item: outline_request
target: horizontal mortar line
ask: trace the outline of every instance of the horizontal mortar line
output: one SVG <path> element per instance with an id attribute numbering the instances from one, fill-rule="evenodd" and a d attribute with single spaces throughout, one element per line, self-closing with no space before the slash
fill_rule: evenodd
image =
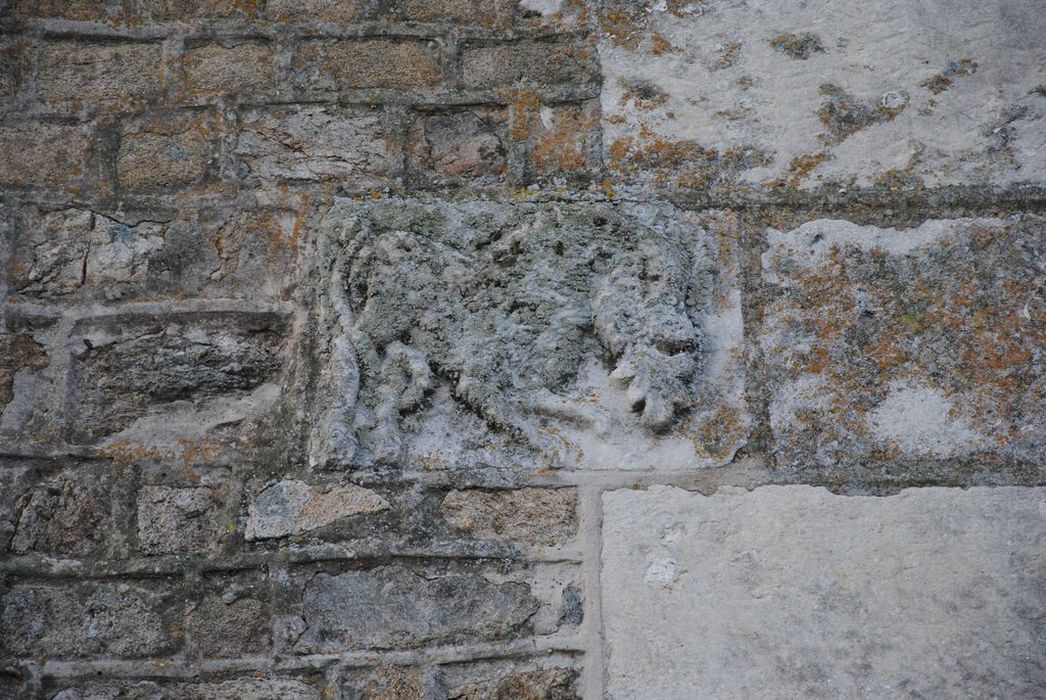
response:
<path id="1" fill-rule="evenodd" d="M 584 640 L 578 634 L 554 634 L 546 636 L 500 642 L 439 646 L 415 650 L 394 650 L 349 652 L 337 654 L 317 654 L 280 658 L 275 665 L 276 670 L 290 670 L 328 666 L 336 663 L 351 667 L 365 667 L 389 663 L 404 665 L 424 663 L 455 663 L 491 659 L 530 657 L 539 654 L 570 653 L 586 653 Z"/>
<path id="2" fill-rule="evenodd" d="M 88 446 L 64 444 L 43 446 L 5 445 L 0 445 L 0 457 L 5 459 L 46 460 L 80 459 L 104 462 L 110 461 L 98 456 L 95 448 Z"/>
<path id="3" fill-rule="evenodd" d="M 709 196 L 699 193 L 690 195 L 686 193 L 661 191 L 650 194 L 654 199 L 670 202 L 680 208 L 689 210 L 716 209 L 755 211 L 767 209 L 786 209 L 799 213 L 814 211 L 845 211 L 854 206 L 873 206 L 905 210 L 905 214 L 951 208 L 975 211 L 997 208 L 1037 211 L 1046 204 L 1046 185 L 1031 185 L 1020 188 L 1008 188 L 1001 191 L 994 185 L 930 188 L 919 193 L 887 193 L 871 188 L 855 188 L 844 194 L 802 193 L 797 195 L 765 196 L 739 194 L 735 196 Z M 623 202 L 630 197 L 618 197 Z"/>
<path id="4" fill-rule="evenodd" d="M 100 580 L 130 578 L 161 578 L 180 577 L 190 573 L 236 572 L 289 565 L 294 567 L 327 562 L 352 562 L 386 564 L 410 561 L 426 562 L 447 561 L 481 562 L 485 561 L 512 562 L 519 566 L 567 564 L 580 564 L 584 553 L 572 548 L 551 552 L 526 548 L 514 549 L 509 545 L 499 551 L 464 550 L 460 551 L 414 549 L 369 549 L 365 551 L 354 550 L 348 545 L 330 543 L 307 550 L 282 548 L 277 550 L 240 553 L 218 559 L 197 557 L 190 554 L 97 561 L 52 558 L 38 555 L 7 557 L 0 564 L 0 574 L 29 579 L 85 579 Z"/>
<path id="5" fill-rule="evenodd" d="M 652 190 L 648 192 L 622 192 L 610 199 L 587 189 L 553 190 L 540 190 L 521 199 L 500 187 L 478 189 L 470 186 L 441 190 L 422 189 L 410 191 L 395 191 L 389 198 L 428 201 L 488 201 L 496 204 L 517 205 L 534 205 L 561 203 L 581 205 L 590 204 L 671 205 L 686 211 L 717 211 L 754 212 L 784 209 L 803 215 L 843 218 L 854 216 L 847 210 L 854 205 L 872 205 L 901 210 L 896 213 L 897 217 L 953 218 L 957 215 L 948 209 L 961 210 L 961 216 L 999 214 L 998 208 L 1010 213 L 1040 213 L 1046 206 L 1046 184 L 1029 193 L 1021 191 L 999 191 L 990 185 L 979 189 L 982 196 L 971 197 L 978 192 L 971 190 L 962 195 L 949 196 L 946 202 L 930 202 L 941 190 L 926 191 L 932 194 L 915 199 L 888 195 L 875 190 L 852 190 L 854 198 L 826 199 L 814 195 L 802 197 L 801 201 L 784 198 L 768 199 L 742 196 L 716 200 L 703 198 L 698 201 L 689 201 L 676 193 Z M 88 208 L 108 209 L 112 206 L 104 202 L 85 202 L 81 200 L 71 200 L 61 191 L 53 191 L 50 197 L 41 197 L 41 190 L 21 188 L 0 189 L 0 193 L 9 196 L 14 204 L 68 204 Z M 132 202 L 137 209 L 168 209 L 173 206 L 169 202 L 155 196 Z M 420 109 L 447 107 L 446 104 L 411 103 Z M 245 198 L 252 198 L 257 190 L 245 187 L 239 194 Z M 298 189 L 305 191 L 320 188 L 320 184 L 306 183 Z M 466 99 L 458 106 L 484 104 L 482 100 Z M 331 101 L 312 101 L 280 104 L 336 104 Z"/>
<path id="6" fill-rule="evenodd" d="M 24 27 L 29 31 L 15 32 L 9 36 L 25 36 L 31 33 L 40 34 L 39 38 L 46 40 L 53 39 L 75 39 L 79 37 L 93 41 L 109 39 L 115 41 L 131 41 L 140 40 L 156 42 L 164 40 L 169 36 L 179 36 L 172 28 L 153 25 L 127 26 L 123 28 L 118 28 L 111 24 L 86 20 L 76 20 L 56 18 L 39 18 L 29 17 L 24 20 Z"/>
<path id="7" fill-rule="evenodd" d="M 651 480 L 691 483 L 699 482 L 703 485 L 713 486 L 719 483 L 730 485 L 727 481 L 735 481 L 739 485 L 772 483 L 773 479 L 763 460 L 750 458 L 744 461 L 716 467 L 696 466 L 684 469 L 624 469 L 552 470 L 543 474 L 521 474 L 517 472 L 502 473 L 498 470 L 474 472 L 459 470 L 444 472 L 405 472 L 390 479 L 388 475 L 361 473 L 349 474 L 352 481 L 369 486 L 418 484 L 427 487 L 449 487 L 464 489 L 512 490 L 529 487 L 558 487 L 616 485 L 626 487 Z"/>
<path id="8" fill-rule="evenodd" d="M 575 563 L 582 561 L 583 556 L 581 552 L 568 550 L 560 551 L 545 551 L 535 548 L 517 548 L 506 542 L 502 551 L 485 551 L 473 549 L 465 549 L 459 550 L 447 549 L 428 550 L 423 548 L 357 550 L 347 544 L 337 543 L 330 543 L 281 552 L 288 562 L 293 565 L 331 561 L 365 561 L 377 559 L 462 560 L 512 559 L 521 562 L 540 564 Z"/>
<path id="9" fill-rule="evenodd" d="M 130 679 L 155 678 L 174 680 L 196 680 L 201 672 L 215 674 L 241 671 L 287 671 L 320 669 L 337 664 L 349 667 L 363 668 L 387 664 L 403 665 L 456 663 L 497 659 L 516 659 L 542 655 L 577 655 L 585 651 L 576 634 L 556 634 L 547 636 L 498 642 L 437 646 L 414 650 L 371 650 L 333 654 L 269 657 L 245 657 L 226 659 L 191 660 L 182 655 L 160 658 L 138 659 L 45 660 L 39 667 L 41 676 L 51 678 L 73 678 L 96 675 L 101 672 L 112 678 Z"/>
<path id="10" fill-rule="evenodd" d="M 414 20 L 397 20 L 367 19 L 341 24 L 319 20 L 307 20 L 296 22 L 281 22 L 268 19 L 252 19 L 205 23 L 203 29 L 191 28 L 172 22 L 161 22 L 119 27 L 111 23 L 90 20 L 26 17 L 23 25 L 27 31 L 17 32 L 12 36 L 24 36 L 31 33 L 42 33 L 54 38 L 68 39 L 157 40 L 171 39 L 189 42 L 208 41 L 263 39 L 282 41 L 291 44 L 309 40 L 337 40 L 400 39 L 442 41 L 446 43 L 475 42 L 482 46 L 498 46 L 527 41 L 543 42 L 576 41 L 587 39 L 595 30 L 582 26 L 575 29 L 562 30 L 550 27 L 488 29 L 481 27 Z"/>
<path id="11" fill-rule="evenodd" d="M 131 679 L 146 678 L 160 678 L 174 680 L 192 680 L 197 678 L 205 663 L 193 661 L 180 654 L 170 657 L 142 659 L 120 659 L 116 658 L 84 660 L 46 660 L 40 667 L 41 676 L 53 678 L 73 678 L 104 673 L 113 678 Z M 249 657 L 224 660 L 217 663 L 211 662 L 213 666 L 218 666 L 217 671 L 248 671 L 267 670 L 272 667 L 272 660 L 267 657 Z"/>
<path id="12" fill-rule="evenodd" d="M 6 303 L 6 311 L 18 315 L 52 317 L 78 321 L 91 319 L 141 315 L 160 316 L 171 316 L 189 313 L 218 313 L 229 312 L 253 314 L 274 314 L 286 316 L 292 315 L 296 307 L 293 303 L 283 302 L 261 305 L 250 301 L 226 298 L 210 299 L 178 299 L 130 302 L 117 305 L 89 304 L 44 304 L 33 302 L 20 302 L 16 304 Z"/>

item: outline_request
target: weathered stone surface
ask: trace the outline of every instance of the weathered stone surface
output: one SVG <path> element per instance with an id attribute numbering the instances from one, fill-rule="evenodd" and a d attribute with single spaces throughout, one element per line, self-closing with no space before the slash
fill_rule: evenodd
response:
<path id="1" fill-rule="evenodd" d="M 481 184 L 492 184 L 500 181 L 507 170 L 505 138 L 506 114 L 500 110 L 470 110 L 421 115 L 412 129 L 409 147 L 409 154 L 415 175 L 425 175 L 424 180 L 434 180 L 438 185 L 463 180 Z"/>
<path id="2" fill-rule="evenodd" d="M 237 399 L 249 399 L 253 394 L 262 403 L 265 387 L 282 365 L 279 356 L 280 321 L 268 314 L 253 316 L 214 316 L 210 318 L 136 318 L 118 325 L 96 322 L 83 325 L 78 348 L 74 346 L 74 398 L 70 433 L 77 441 L 89 441 L 121 431 L 143 420 L 149 434 L 158 439 L 163 433 L 160 423 L 149 424 L 150 416 L 174 430 L 183 429 L 182 439 L 196 437 L 187 423 L 194 423 L 198 429 L 205 420 L 208 405 L 218 413 L 209 419 L 226 423 L 234 417 L 226 411 L 241 411 L 248 406 L 237 406 Z M 191 415 L 178 420 L 174 415 L 178 408 L 192 406 Z"/>
<path id="3" fill-rule="evenodd" d="M 246 524 L 245 537 L 249 540 L 274 538 L 305 533 L 325 526 L 347 517 L 375 513 L 389 508 L 389 503 L 375 492 L 352 484 L 341 485 L 315 486 L 299 480 L 287 479 L 271 485 L 262 490 L 250 505 Z"/>
<path id="4" fill-rule="evenodd" d="M 526 488 L 517 490 L 492 492 L 473 490 L 448 492 L 440 507 L 440 515 L 456 529 L 476 537 L 501 541 L 513 541 L 549 545 L 564 544 L 574 537 L 577 527 L 576 511 L 577 495 L 575 489 L 547 489 Z"/>
<path id="5" fill-rule="evenodd" d="M 550 608 L 534 594 L 547 592 L 548 581 L 526 582 L 476 570 L 433 572 L 417 571 L 401 566 L 384 566 L 364 571 L 349 571 L 335 575 L 320 571 L 309 579 L 303 594 L 302 616 L 308 624 L 294 647 L 299 654 L 358 649 L 410 648 L 426 643 L 457 641 L 466 638 L 474 640 L 494 640 L 524 635 L 548 625 L 547 634 L 558 624 L 558 600 Z"/>
<path id="6" fill-rule="evenodd" d="M 4 332 L 0 337 L 0 409 L 5 409 L 15 396 L 15 386 L 19 373 L 33 374 L 49 366 L 50 360 L 45 346 L 35 340 L 29 328 L 4 328 Z"/>
<path id="7" fill-rule="evenodd" d="M 598 84 L 599 67 L 595 49 L 582 43 L 554 43 L 522 42 L 515 44 L 467 48 L 462 55 L 462 73 L 464 85 L 469 88 L 502 88 L 520 84 L 567 84 L 574 88 L 582 88 Z"/>
<path id="8" fill-rule="evenodd" d="M 1046 488 L 911 489 L 890 497 L 843 497 L 810 487 L 762 487 L 750 493 L 729 488 L 710 498 L 669 487 L 610 492 L 604 496 L 602 592 L 609 661 L 609 694 L 616 698 L 761 697 L 769 694 L 794 697 L 1035 696 L 1046 682 L 1046 667 L 1041 651 L 1046 622 L 1041 614 L 1046 604 Z"/>
<path id="9" fill-rule="evenodd" d="M 336 179 L 361 188 L 381 187 L 397 174 L 402 146 L 397 144 L 386 126 L 386 116 L 383 111 L 370 109 L 342 109 L 320 106 L 297 107 L 248 111 L 243 116 L 242 130 L 235 151 L 246 166 L 250 176 L 266 180 L 277 179 L 320 180 Z"/>
<path id="10" fill-rule="evenodd" d="M 183 272 L 186 279 L 181 286 L 190 289 L 194 280 L 204 288 L 199 291 L 208 296 L 228 296 L 277 299 L 284 298 L 294 283 L 294 274 L 298 257 L 299 240 L 303 237 L 299 213 L 288 209 L 263 209 L 231 212 L 225 209 L 202 211 L 200 218 L 200 233 L 212 250 L 189 265 L 192 270 Z M 185 241 L 186 247 L 191 246 L 193 239 Z M 185 250 L 190 255 L 197 250 Z"/>
<path id="11" fill-rule="evenodd" d="M 0 152 L 8 154 L 18 154 L 17 158 L 0 158 L 0 185 L 20 187 L 58 187 L 76 191 L 82 183 L 87 168 L 91 139 L 90 128 L 84 125 L 54 122 L 32 122 L 24 121 L 20 124 L 12 123 L 0 125 Z"/>
<path id="12" fill-rule="evenodd" d="M 305 41 L 293 61 L 295 87 L 307 94 L 335 94 L 341 90 L 373 88 L 407 89 L 428 87 L 437 84 L 442 77 L 440 49 L 434 42 L 415 40 L 339 40 L 315 39 Z"/>
<path id="13" fill-rule="evenodd" d="M 130 0 L 11 0 L 6 7 L 11 12 L 34 18 L 58 18 L 83 21 L 115 21 L 123 19 L 129 12 Z"/>
<path id="14" fill-rule="evenodd" d="M 53 681 L 48 684 L 47 695 L 52 700 L 122 700 L 126 698 L 156 700 L 320 700 L 323 696 L 322 683 L 310 680 L 274 677 L 270 678 L 242 678 L 204 682 L 162 684 L 152 681 L 99 682 L 95 681 Z"/>
<path id="15" fill-rule="evenodd" d="M 1045 226 L 1041 218 L 1029 215 L 998 219 L 931 220 L 909 230 L 885 229 L 833 220 L 815 220 L 791 231 L 767 230 L 769 248 L 763 256 L 764 277 L 772 288 L 761 341 L 770 369 L 770 418 L 780 459 L 797 468 L 827 467 L 839 463 L 881 464 L 906 459 L 947 459 L 996 454 L 1035 461 L 1042 455 L 1044 429 L 1041 407 L 1046 399 L 1046 381 L 1041 366 L 1046 318 L 1037 288 Z"/>
<path id="16" fill-rule="evenodd" d="M 701 523 L 702 542 L 687 549 L 688 516 L 660 518 L 675 496 L 620 516 L 617 490 L 664 483 L 712 494 L 726 485 L 805 484 L 847 494 L 891 494 L 916 486 L 1046 487 L 1043 261 L 1046 94 L 1046 21 L 1037 0 L 987 2 L 745 0 L 0 0 L 0 597 L 0 697 L 291 700 L 666 697 L 1034 697 L 1042 682 L 1041 558 L 1028 553 L 1035 529 L 1001 521 L 1021 502 L 1000 490 L 998 514 L 963 504 L 983 492 L 939 492 L 940 502 L 823 498 L 830 508 L 783 490 L 679 500 L 729 504 Z M 602 547 L 643 563 L 599 568 Z M 599 498 L 610 490 L 606 533 Z"/>
<path id="17" fill-rule="evenodd" d="M 529 700 L 571 700 L 581 697 L 581 685 L 575 660 L 568 656 L 556 654 L 541 658 L 506 660 L 490 660 L 442 666 L 437 671 L 438 681 L 448 700 L 496 700 L 502 698 L 517 698 Z"/>
<path id="18" fill-rule="evenodd" d="M 0 442 L 17 454 L 35 442 L 49 443 L 62 435 L 61 418 L 53 408 L 61 378 L 54 360 L 60 329 L 53 319 L 32 316 L 24 318 L 11 313 L 0 326 Z"/>
<path id="19" fill-rule="evenodd" d="M 159 593 L 141 586 L 124 583 L 84 583 L 67 587 L 36 585 L 19 585 L 6 592 L 0 602 L 0 641 L 6 654 L 19 656 L 66 658 L 98 655 L 137 658 L 172 652 L 175 640 L 170 609 L 172 602 L 169 593 Z"/>
<path id="20" fill-rule="evenodd" d="M 268 606 L 268 587 L 265 580 L 246 575 L 233 577 L 211 577 L 205 584 L 205 594 L 188 609 L 185 619 L 186 646 L 194 654 L 204 658 L 263 656 L 271 648 L 272 622 Z"/>
<path id="21" fill-rule="evenodd" d="M 324 22 L 342 24 L 359 20 L 366 17 L 372 4 L 364 0 L 269 0 L 266 5 L 267 13 L 274 21 L 288 23 L 311 22 Z"/>
<path id="22" fill-rule="evenodd" d="M 158 21 L 172 21 L 192 24 L 201 20 L 214 20 L 250 18 L 259 15 L 265 4 L 256 0 L 138 0 L 138 4 L 149 17 Z"/>
<path id="23" fill-rule="evenodd" d="M 213 114 L 191 112 L 128 122 L 122 127 L 116 165 L 116 173 L 119 186 L 126 189 L 150 189 L 197 184 L 203 182 L 213 169 L 218 132 Z"/>
<path id="24" fill-rule="evenodd" d="M 28 55 L 28 46 L 23 44 L 0 42 L 0 99 L 4 100 L 4 106 L 14 105 L 16 96 L 25 85 L 29 66 Z"/>
<path id="25" fill-rule="evenodd" d="M 598 47 L 603 71 L 604 140 L 612 170 L 629 179 L 706 187 L 743 185 L 749 187 L 884 186 L 1043 182 L 1046 153 L 1038 144 L 1039 125 L 1046 111 L 1046 99 L 1041 93 L 1046 52 L 1040 39 L 1046 20 L 1036 0 L 958 6 L 902 0 L 888 0 L 860 8 L 827 0 L 788 0 L 767 5 L 754 1 L 656 4 L 613 0 L 601 10 L 603 33 Z"/>
<path id="26" fill-rule="evenodd" d="M 697 218 L 668 207 L 474 204 L 425 206 L 396 200 L 370 205 L 341 201 L 325 218 L 330 278 L 323 281 L 327 333 L 332 337 L 312 440 L 312 463 L 322 466 L 418 463 L 434 466 L 549 464 L 557 466 L 609 469 L 679 468 L 715 464 L 729 458 L 746 437 L 741 371 L 738 362 L 741 326 L 731 249 L 698 225 Z M 727 423 L 722 444 L 711 453 L 699 435 L 709 419 Z"/>
<path id="27" fill-rule="evenodd" d="M 63 295 L 87 288 L 110 300 L 121 298 L 129 292 L 143 287 L 147 279 L 150 261 L 163 246 L 165 225 L 154 222 L 126 223 L 85 209 L 71 208 L 38 215 L 30 215 L 16 225 L 13 250 L 10 260 L 12 292 L 39 297 L 49 297 Z"/>
<path id="28" fill-rule="evenodd" d="M 119 41 L 86 42 L 78 40 L 51 40 L 41 50 L 36 84 L 38 97 L 47 104 L 59 106 L 111 106 L 125 109 L 133 104 L 157 98 L 162 87 L 161 44 L 152 42 L 146 43 Z"/>
<path id="29" fill-rule="evenodd" d="M 146 486 L 139 493 L 137 505 L 137 529 L 139 549 L 146 555 L 194 551 L 200 552 L 214 549 L 220 536 L 222 523 L 217 512 L 218 502 L 212 489 L 207 487 L 185 488 L 162 486 Z"/>
<path id="30" fill-rule="evenodd" d="M 426 697 L 426 691 L 430 696 L 434 693 L 423 669 L 416 667 L 397 667 L 390 664 L 371 669 L 354 669 L 343 675 L 341 682 L 342 697 L 364 700 L 387 698 L 391 700 L 420 700 Z"/>
<path id="31" fill-rule="evenodd" d="M 15 554 L 38 552 L 69 556 L 85 556 L 96 552 L 103 546 L 115 527 L 112 499 L 123 494 L 115 487 L 116 475 L 109 479 L 87 472 L 66 469 L 52 478 L 31 487 L 20 496 L 15 507 L 14 531 L 10 541 L 10 550 Z"/>
<path id="32" fill-rule="evenodd" d="M 552 106 L 521 100 L 513 105 L 513 122 L 509 133 L 524 152 L 521 177 L 526 183 L 539 179 L 576 179 L 599 174 L 602 161 L 600 154 L 599 105 L 594 101 L 578 104 L 556 105 Z"/>
<path id="33" fill-rule="evenodd" d="M 184 97 L 190 99 L 207 99 L 221 96 L 236 97 L 251 101 L 259 101 L 273 92 L 275 85 L 275 75 L 276 59 L 272 45 L 266 42 L 229 42 L 225 43 L 206 43 L 190 47 L 183 58 L 183 82 L 181 89 Z"/>

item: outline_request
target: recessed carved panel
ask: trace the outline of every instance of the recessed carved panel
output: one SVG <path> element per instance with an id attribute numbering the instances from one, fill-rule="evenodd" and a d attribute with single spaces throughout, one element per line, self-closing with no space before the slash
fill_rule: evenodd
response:
<path id="1" fill-rule="evenodd" d="M 668 207 L 548 204 L 421 204 L 396 201 L 362 204 L 344 201 L 333 207 L 324 224 L 320 293 L 321 371 L 311 450 L 313 464 L 322 467 L 410 466 L 423 468 L 502 467 L 636 468 L 702 466 L 733 455 L 744 416 L 722 421 L 724 379 L 738 379 L 740 367 L 723 367 L 724 337 L 740 333 L 739 313 L 721 287 L 729 281 L 716 262 L 722 251 L 704 227 Z M 712 413 L 732 431 L 727 449 L 707 447 L 700 437 Z"/>

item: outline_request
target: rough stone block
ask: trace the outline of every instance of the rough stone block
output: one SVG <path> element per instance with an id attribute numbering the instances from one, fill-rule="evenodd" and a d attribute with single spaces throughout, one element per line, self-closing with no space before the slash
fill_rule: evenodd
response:
<path id="1" fill-rule="evenodd" d="M 206 255 L 201 254 L 196 245 L 191 252 L 196 259 L 182 273 L 183 279 L 174 286 L 192 289 L 194 280 L 201 295 L 276 299 L 285 297 L 295 282 L 295 273 L 300 239 L 304 236 L 299 213 L 289 209 L 227 210 L 204 210 L 200 216 L 200 233 L 210 248 Z"/>
<path id="2" fill-rule="evenodd" d="M 163 246 L 165 226 L 157 222 L 126 223 L 85 209 L 71 208 L 45 213 L 28 212 L 14 223 L 13 249 L 9 262 L 11 292 L 34 297 L 54 297 L 85 290 L 114 301 L 142 288 L 147 280 L 150 262 Z"/>
<path id="3" fill-rule="evenodd" d="M 744 187 L 757 189 L 871 186 L 887 188 L 989 183 L 1044 182 L 1046 151 L 1037 146 L 1046 104 L 1042 91 L 1046 18 L 1037 0 L 1008 0 L 994 4 L 947 5 L 891 0 L 860 9 L 830 0 L 787 0 L 767 6 L 753 0 L 728 3 L 642 3 L 614 0 L 601 8 L 600 59 L 603 71 L 604 139 L 608 162 L 621 178 L 668 185 Z"/>
<path id="4" fill-rule="evenodd" d="M 597 86 L 599 82 L 599 67 L 595 48 L 581 43 L 550 42 L 546 43 L 525 42 L 495 46 L 480 46 L 464 49 L 461 60 L 464 85 L 469 88 L 505 88 L 520 84 L 535 85 L 568 85 L 574 89 Z"/>
<path id="5" fill-rule="evenodd" d="M 214 114 L 189 112 L 126 122 L 121 128 L 119 149 L 116 160 L 116 173 L 119 186 L 126 190 L 168 188 L 202 183 L 216 167 L 218 128 Z"/>
<path id="6" fill-rule="evenodd" d="M 139 493 L 137 503 L 137 531 L 139 551 L 148 555 L 188 552 L 204 552 L 215 549 L 222 532 L 222 521 L 217 510 L 220 505 L 213 490 L 207 487 L 183 488 L 164 486 L 145 486 Z"/>
<path id="7" fill-rule="evenodd" d="M 18 154 L 17 158 L 5 157 L 0 159 L 0 185 L 20 187 L 60 187 L 77 192 L 82 183 L 87 169 L 91 146 L 91 129 L 85 125 L 50 122 L 25 121 L 19 124 L 12 123 L 0 125 L 0 154 Z"/>
<path id="8" fill-rule="evenodd" d="M 319 467 L 421 465 L 430 469 L 494 466 L 533 469 L 537 466 L 607 469 L 679 469 L 727 462 L 748 435 L 739 344 L 742 338 L 735 244 L 729 221 L 712 219 L 707 230 L 698 217 L 664 206 L 445 204 L 427 205 L 395 200 L 363 205 L 344 200 L 329 211 L 324 224 L 331 279 L 323 281 L 325 337 L 332 337 L 322 374 L 311 443 L 311 460 Z"/>
<path id="9" fill-rule="evenodd" d="M 0 641 L 8 654 L 19 657 L 77 658 L 98 655 L 134 658 L 162 655 L 173 651 L 176 641 L 172 612 L 174 602 L 172 594 L 129 583 L 82 583 L 69 586 L 18 584 L 0 598 Z"/>
<path id="10" fill-rule="evenodd" d="M 806 486 L 723 489 L 712 498 L 670 487 L 608 492 L 604 497 L 601 588 L 608 659 L 608 695 L 617 698 L 768 697 L 1035 697 L 1046 683 L 1042 644 L 1046 628 L 1046 488 L 911 489 L 890 497 L 844 497 Z"/>
<path id="11" fill-rule="evenodd" d="M 293 479 L 287 479 L 268 486 L 259 493 L 249 507 L 245 535 L 248 540 L 275 538 L 304 533 L 321 528 L 344 518 L 380 512 L 389 508 L 389 503 L 376 492 L 352 484 L 320 486 Z"/>
<path id="12" fill-rule="evenodd" d="M 493 700 L 501 698 L 533 698 L 543 700 L 573 700 L 581 698 L 581 684 L 579 680 L 579 670 L 569 657 L 551 657 L 547 659 L 535 660 L 478 662 L 440 667 L 438 674 L 441 685 L 446 688 L 448 700 Z"/>
<path id="13" fill-rule="evenodd" d="M 0 100 L 3 100 L 0 109 L 6 109 L 15 104 L 17 96 L 25 84 L 29 66 L 29 56 L 30 46 L 28 42 L 2 41 L 0 45 Z"/>
<path id="14" fill-rule="evenodd" d="M 49 105 L 77 108 L 82 106 L 99 107 L 111 106 L 123 110 L 158 97 L 162 89 L 163 76 L 160 44 L 153 42 L 51 40 L 41 50 L 36 82 L 38 98 Z"/>
<path id="15" fill-rule="evenodd" d="M 403 146 L 396 142 L 384 111 L 364 108 L 347 109 L 319 106 L 303 106 L 249 111 L 243 115 L 242 128 L 235 151 L 248 170 L 250 177 L 262 179 L 326 180 L 337 179 L 351 187 L 371 188 L 387 186 L 399 172 Z"/>
<path id="16" fill-rule="evenodd" d="M 131 0 L 9 0 L 7 8 L 9 12 L 29 18 L 49 18 L 85 21 L 116 22 L 125 20 L 130 13 Z"/>
<path id="17" fill-rule="evenodd" d="M 205 658 L 238 657 L 264 655 L 271 649 L 272 623 L 268 603 L 269 593 L 267 580 L 250 574 L 242 574 L 235 576 L 212 576 L 203 582 L 200 598 L 187 611 L 185 621 L 186 646 L 195 655 Z"/>
<path id="18" fill-rule="evenodd" d="M 183 81 L 180 91 L 184 99 L 204 101 L 213 98 L 222 97 L 227 98 L 236 97 L 243 101 L 260 101 L 274 93 L 276 59 L 272 45 L 268 42 L 258 41 L 216 43 L 212 42 L 188 45 L 182 60 Z"/>
<path id="19" fill-rule="evenodd" d="M 0 408 L 5 408 L 15 397 L 16 379 L 21 371 L 33 374 L 49 366 L 50 360 L 46 347 L 34 339 L 31 329 L 16 325 L 6 327 L 0 337 Z"/>
<path id="20" fill-rule="evenodd" d="M 506 113 L 501 109 L 470 109 L 462 111 L 443 112 L 421 115 L 413 126 L 408 146 L 412 178 L 443 184 L 466 182 L 477 184 L 494 184 L 501 181 L 506 171 Z"/>
<path id="21" fill-rule="evenodd" d="M 440 23 L 449 23 L 457 25 L 476 25 L 486 27 L 496 27 L 499 23 L 499 0 L 448 0 L 447 2 L 433 3 L 426 0 L 389 0 L 387 4 L 390 12 L 403 20 Z"/>
<path id="22" fill-rule="evenodd" d="M 119 470 L 110 466 L 107 470 L 99 472 L 82 468 L 64 470 L 52 476 L 32 479 L 32 474 L 24 474 L 16 490 L 22 492 L 13 509 L 13 535 L 10 539 L 10 551 L 15 554 L 35 552 L 74 557 L 82 557 L 98 552 L 113 540 L 112 536 L 118 527 L 113 503 L 113 499 L 125 495 L 126 490 L 120 486 L 121 475 Z"/>
<path id="23" fill-rule="evenodd" d="M 340 25 L 361 20 L 370 16 L 373 4 L 367 0 L 267 0 L 266 11 L 269 18 L 276 22 L 298 24 L 312 22 L 322 22 Z"/>
<path id="24" fill-rule="evenodd" d="M 401 89 L 422 88 L 438 85 L 442 78 L 442 63 L 441 50 L 434 42 L 421 40 L 350 39 L 313 39 L 304 41 L 292 62 L 294 86 L 306 94 L 335 94 L 343 90 L 375 88 Z"/>
<path id="25" fill-rule="evenodd" d="M 72 412 L 70 431 L 73 440 L 89 441 L 117 433 L 137 424 L 143 433 L 130 430 L 125 437 L 191 439 L 208 426 L 235 423 L 272 402 L 273 379 L 283 363 L 279 355 L 283 324 L 270 314 L 236 316 L 219 314 L 188 319 L 179 316 L 87 321 L 76 330 L 74 341 Z"/>
<path id="26" fill-rule="evenodd" d="M 265 3 L 260 0 L 138 0 L 139 7 L 153 20 L 167 22 L 179 22 L 192 25 L 202 20 L 250 19 L 260 16 Z"/>
<path id="27" fill-rule="evenodd" d="M 573 607 L 577 604 L 577 570 L 572 567 L 547 565 L 507 572 L 462 564 L 434 569 L 418 569 L 397 565 L 334 574 L 322 571 L 310 574 L 303 585 L 301 614 L 306 626 L 293 648 L 298 653 L 334 653 L 353 650 L 411 648 L 426 644 L 507 639 L 533 634 L 545 635 L 579 623 Z"/>
<path id="28" fill-rule="evenodd" d="M 45 683 L 45 696 L 54 700 L 122 700 L 126 698 L 147 698 L 151 700 L 320 700 L 325 697 L 323 678 L 263 677 L 206 680 L 186 683 L 161 683 L 149 680 L 102 681 L 77 679 L 48 679 Z"/>
<path id="29" fill-rule="evenodd" d="M 515 175 L 523 182 L 530 182 L 536 179 L 561 178 L 576 179 L 600 174 L 601 150 L 599 104 L 593 101 L 578 104 L 544 105 L 536 100 L 521 99 L 512 104 L 510 134 L 516 148 L 522 151 L 520 172 Z"/>
<path id="30" fill-rule="evenodd" d="M 60 439 L 62 418 L 56 395 L 56 386 L 61 386 L 60 367 L 53 360 L 61 331 L 53 318 L 23 317 L 11 313 L 0 326 L 0 442 L 18 454 L 34 443 L 52 444 Z"/>
<path id="31" fill-rule="evenodd" d="M 577 528 L 577 494 L 575 489 L 550 489 L 524 488 L 510 491 L 496 491 L 470 490 L 449 492 L 440 506 L 440 514 L 453 528 L 477 538 L 551 545 L 565 544 L 574 538 Z"/>
<path id="32" fill-rule="evenodd" d="M 1041 217 L 1018 215 L 1003 219 L 930 220 L 907 230 L 863 226 L 839 220 L 815 220 L 790 231 L 767 229 L 768 249 L 763 256 L 763 273 L 770 290 L 760 342 L 769 367 L 770 419 L 779 459 L 794 468 L 815 470 L 839 464 L 869 465 L 869 479 L 881 464 L 967 458 L 979 455 L 1040 461 L 1046 429 L 1041 410 L 1046 392 L 1046 381 L 1038 357 L 1045 342 L 1043 306 L 1034 301 L 1045 225 Z"/>
<path id="33" fill-rule="evenodd" d="M 365 699 L 378 698 L 400 698 L 409 699 L 426 697 L 426 691 L 431 697 L 436 691 L 424 668 L 413 666 L 397 666 L 386 664 L 375 668 L 346 670 L 341 677 L 341 697 Z"/>

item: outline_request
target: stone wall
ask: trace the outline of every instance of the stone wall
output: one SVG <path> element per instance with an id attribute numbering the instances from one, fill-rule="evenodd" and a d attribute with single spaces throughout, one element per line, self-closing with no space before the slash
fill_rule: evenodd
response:
<path id="1" fill-rule="evenodd" d="M 1046 685 L 1046 221 L 1046 17 L 1037 0 L 982 2 L 777 0 L 0 0 L 0 294 L 0 698 L 463 698 L 1038 697 Z"/>

